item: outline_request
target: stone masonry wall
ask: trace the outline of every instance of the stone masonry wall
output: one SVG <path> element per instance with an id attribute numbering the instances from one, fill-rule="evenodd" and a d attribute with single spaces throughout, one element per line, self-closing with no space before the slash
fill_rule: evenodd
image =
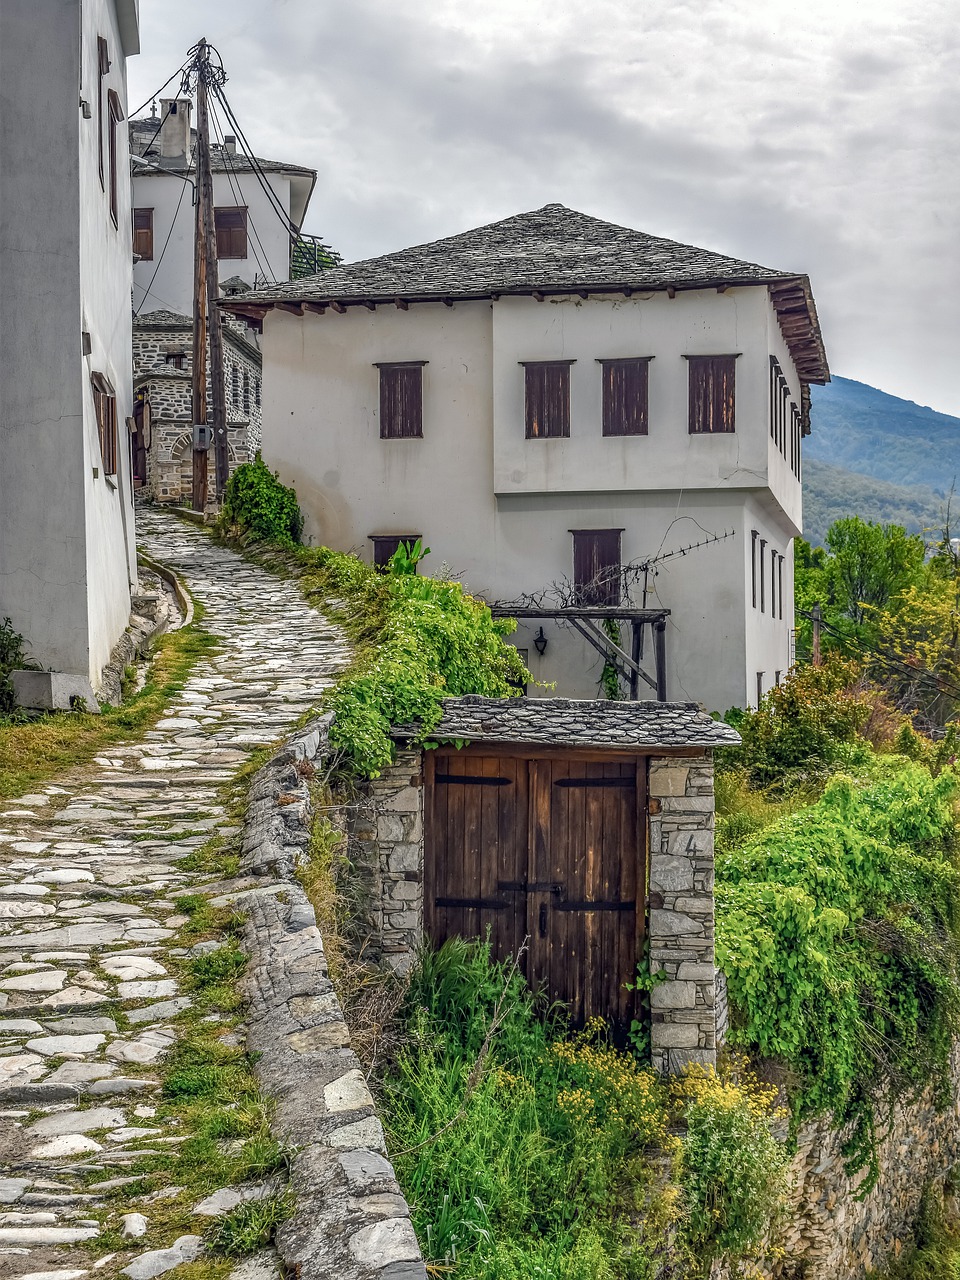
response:
<path id="1" fill-rule="evenodd" d="M 650 850 L 649 899 L 649 949 L 651 972 L 667 975 L 651 992 L 651 1040 L 653 1065 L 660 1073 L 673 1072 L 690 1063 L 715 1064 L 716 1058 L 714 935 L 714 800 L 712 756 L 708 753 L 692 758 L 651 757 L 649 774 Z"/>

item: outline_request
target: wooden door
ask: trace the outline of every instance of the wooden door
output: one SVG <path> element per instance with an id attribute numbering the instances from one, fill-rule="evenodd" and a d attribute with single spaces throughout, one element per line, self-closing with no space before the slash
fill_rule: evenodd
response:
<path id="1" fill-rule="evenodd" d="M 558 755 L 548 758 L 475 754 L 470 751 L 428 753 L 425 865 L 425 923 L 428 936 L 438 943 L 451 936 L 485 937 L 488 929 L 497 958 L 514 954 L 526 937 L 528 946 L 523 965 L 529 983 L 568 1005 L 575 1025 L 598 1015 L 624 1030 L 634 1013 L 634 995 L 624 987 L 635 975 L 645 924 L 646 850 L 646 761 L 633 759 L 598 760 Z"/>

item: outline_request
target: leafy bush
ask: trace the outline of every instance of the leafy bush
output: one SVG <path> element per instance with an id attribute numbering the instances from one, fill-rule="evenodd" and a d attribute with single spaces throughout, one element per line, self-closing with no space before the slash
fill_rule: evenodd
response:
<path id="1" fill-rule="evenodd" d="M 230 478 L 225 489 L 220 524 L 225 529 L 235 528 L 244 536 L 257 540 L 269 541 L 284 545 L 299 544 L 304 521 L 294 490 L 283 485 L 276 473 L 271 472 L 258 454 L 254 462 L 241 464 Z"/>
<path id="2" fill-rule="evenodd" d="M 759 1243 L 781 1194 L 785 1150 L 770 1136 L 770 1091 L 704 1071 L 689 1072 L 668 1083 L 607 1042 L 599 1022 L 570 1037 L 563 1009 L 545 1007 L 512 967 L 491 961 L 489 946 L 455 939 L 424 955 L 412 978 L 404 1013 L 408 1039 L 380 1088 L 393 1161 L 412 1206 L 415 1225 L 429 1261 L 479 1280 L 653 1280 L 667 1259 L 683 1261 L 685 1277 L 705 1274 L 713 1258 L 735 1259 Z"/>
<path id="3" fill-rule="evenodd" d="M 354 663 L 327 696 L 324 703 L 336 714 L 330 738 L 361 774 L 374 775 L 392 759 L 391 726 L 418 723 L 419 738 L 428 738 L 441 716 L 442 698 L 472 693 L 498 697 L 517 695 L 517 686 L 530 679 L 515 649 L 502 640 L 516 626 L 512 620 L 494 619 L 487 605 L 469 595 L 459 583 L 419 576 L 410 571 L 410 552 L 392 562 L 387 573 L 378 572 L 355 557 L 321 549 L 302 553 L 306 567 L 305 586 L 319 598 L 338 597 L 344 604 L 342 618 L 358 649 Z"/>
<path id="4" fill-rule="evenodd" d="M 917 1097 L 930 1085 L 944 1095 L 949 1077 L 949 1050 L 960 1023 L 960 882 L 954 852 L 956 778 L 948 771 L 935 778 L 922 767 L 894 757 L 874 759 L 867 782 L 837 776 L 817 803 L 782 819 L 717 858 L 717 960 L 726 975 L 737 1021 L 730 1038 L 765 1058 L 778 1059 L 796 1080 L 793 1101 L 797 1117 L 832 1113 L 836 1127 L 847 1130 L 845 1152 L 851 1172 L 868 1164 L 875 1172 L 875 1123 L 895 1098 Z"/>
<path id="5" fill-rule="evenodd" d="M 11 618 L 7 616 L 0 625 L 0 716 L 15 712 L 14 692 L 11 672 L 15 670 L 30 669 L 38 670 L 39 666 L 28 659 L 24 637 L 13 629 Z"/>

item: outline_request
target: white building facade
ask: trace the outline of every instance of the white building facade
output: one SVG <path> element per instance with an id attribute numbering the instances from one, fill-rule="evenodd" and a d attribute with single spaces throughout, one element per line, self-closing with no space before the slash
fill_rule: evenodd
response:
<path id="1" fill-rule="evenodd" d="M 94 688 L 129 618 L 131 587 L 136 580 L 130 441 L 127 420 L 132 413 L 130 195 L 126 110 L 126 58 L 139 50 L 137 0 L 54 0 L 40 7 L 25 0 L 5 0 L 0 9 L 0 82 L 4 86 L 0 125 L 0 561 L 0 611 L 27 640 L 33 658 L 45 667 L 87 678 Z"/>
<path id="2" fill-rule="evenodd" d="M 308 540 L 371 557 L 400 538 L 419 534 L 431 551 L 428 572 L 447 565 L 471 591 L 493 602 L 574 602 L 667 609 L 666 692 L 670 700 L 695 700 L 714 710 L 753 704 L 790 668 L 793 625 L 792 539 L 801 531 L 800 443 L 811 382 L 829 377 L 808 281 L 606 224 L 556 205 L 475 231 L 226 303 L 264 322 L 263 458 L 298 492 Z M 525 619 L 513 638 L 546 695 L 596 696 L 603 660 L 565 621 Z"/>
<path id="3" fill-rule="evenodd" d="M 134 271 L 134 310 L 138 315 L 159 309 L 192 316 L 194 287 L 195 194 L 194 133 L 191 129 L 192 101 L 188 98 L 160 99 L 158 115 L 130 122 L 133 181 L 134 248 L 138 255 Z M 266 281 L 287 281 L 291 274 L 291 225 L 300 228 L 317 178 L 314 170 L 258 157 L 255 162 L 238 151 L 236 137 L 228 134 L 211 144 L 211 164 L 220 280 L 238 275 L 250 288 Z"/>

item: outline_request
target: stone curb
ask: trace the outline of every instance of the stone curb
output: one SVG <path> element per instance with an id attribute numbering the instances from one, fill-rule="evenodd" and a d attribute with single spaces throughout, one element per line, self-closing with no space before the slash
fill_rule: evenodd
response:
<path id="1" fill-rule="evenodd" d="M 404 1198 L 386 1155 L 384 1135 L 330 979 L 315 913 L 295 873 L 296 861 L 309 844 L 312 814 L 307 779 L 297 766 L 325 757 L 330 716 L 315 720 L 292 736 L 253 779 L 243 831 L 241 875 L 262 877 L 265 887 L 250 889 L 236 904 L 247 915 L 243 939 L 251 960 L 245 982 L 248 1051 L 256 1055 L 255 1070 L 261 1087 L 276 1103 L 275 1127 L 280 1139 L 295 1149 L 290 1175 L 296 1208 L 277 1233 L 276 1246 L 286 1267 L 304 1280 L 426 1280 L 426 1270 Z"/>

